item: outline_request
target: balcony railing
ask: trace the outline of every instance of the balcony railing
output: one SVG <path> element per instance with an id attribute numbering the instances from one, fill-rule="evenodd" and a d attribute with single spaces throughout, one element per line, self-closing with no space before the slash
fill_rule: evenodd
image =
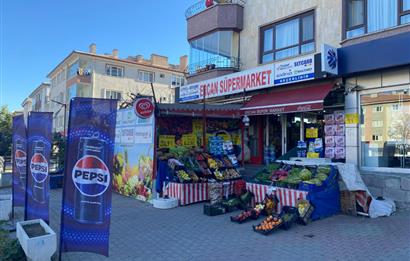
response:
<path id="1" fill-rule="evenodd" d="M 204 72 L 215 69 L 234 69 L 239 70 L 240 62 L 239 58 L 233 57 L 228 57 L 230 58 L 224 57 L 219 56 L 217 57 L 216 57 L 201 61 L 197 63 L 189 64 L 188 67 L 188 73 L 191 75 L 198 73 Z"/>
<path id="2" fill-rule="evenodd" d="M 208 8 L 218 4 L 237 4 L 243 6 L 245 5 L 246 1 L 247 0 L 214 0 L 212 5 L 207 6 L 206 1 L 207 0 L 202 0 L 198 2 L 189 7 L 186 11 L 185 14 L 186 19 L 187 19 L 207 9 Z"/>

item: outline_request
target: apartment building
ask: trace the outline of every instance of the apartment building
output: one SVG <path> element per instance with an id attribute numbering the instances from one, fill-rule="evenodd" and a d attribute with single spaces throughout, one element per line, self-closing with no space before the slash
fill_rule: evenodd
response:
<path id="1" fill-rule="evenodd" d="M 243 104 L 241 111 L 251 122 L 243 141 L 250 151 L 250 163 L 261 164 L 263 159 L 263 147 L 273 146 L 280 157 L 296 147 L 298 140 L 305 140 L 307 128 L 318 129 L 319 137 L 323 134 L 323 118 L 325 114 L 343 111 L 349 119 L 343 127 L 345 131 L 345 145 L 339 161 L 356 164 L 359 168 L 373 195 L 390 197 L 399 202 L 410 202 L 410 138 L 407 130 L 410 123 L 410 46 L 410 0 L 289 0 L 285 1 L 277 0 L 223 0 L 217 1 L 199 1 L 186 10 L 187 30 L 187 39 L 190 45 L 190 58 L 188 67 L 187 84 L 178 89 L 179 102 L 203 102 L 219 104 L 238 103 Z"/>
<path id="2" fill-rule="evenodd" d="M 46 112 L 50 110 L 50 83 L 48 83 L 43 82 L 22 102 L 23 112 L 26 120 L 28 115 L 29 111 Z"/>
<path id="3" fill-rule="evenodd" d="M 96 51 L 96 44 L 90 44 L 88 52 L 78 51 L 73 51 L 56 66 L 47 76 L 51 81 L 50 95 L 51 103 L 50 110 L 56 113 L 55 118 L 54 131 L 61 132 L 64 128 L 64 119 L 68 122 L 68 116 L 64 117 L 64 110 L 60 110 L 61 107 L 67 106 L 67 114 L 70 99 L 74 97 L 84 97 L 109 98 L 118 99 L 120 102 L 127 99 L 129 94 L 152 95 L 151 83 L 153 83 L 156 98 L 158 103 L 173 103 L 175 100 L 175 88 L 185 83 L 185 71 L 187 64 L 187 56 L 181 56 L 179 65 L 173 65 L 168 62 L 168 57 L 154 54 L 148 59 L 140 55 L 123 58 L 119 58 L 119 52 L 116 48 L 109 54 L 98 54 Z"/>

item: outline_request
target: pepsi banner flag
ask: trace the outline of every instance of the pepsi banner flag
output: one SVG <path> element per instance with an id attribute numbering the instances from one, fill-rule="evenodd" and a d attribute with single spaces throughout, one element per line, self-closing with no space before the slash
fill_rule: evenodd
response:
<path id="1" fill-rule="evenodd" d="M 52 142 L 52 118 L 53 114 L 48 112 L 30 112 L 30 115 L 28 116 L 27 155 L 28 164 L 27 169 L 27 186 L 25 216 L 25 220 L 42 219 L 48 223 L 49 221 L 49 166 Z"/>
<path id="2" fill-rule="evenodd" d="M 66 156 L 66 164 L 64 180 L 63 201 L 63 206 L 61 218 L 60 243 L 60 251 L 65 252 L 73 251 L 92 252 L 108 256 L 109 242 L 109 231 L 111 211 L 112 179 L 112 173 L 114 150 L 116 118 L 117 100 L 82 98 L 71 99 Z"/>
<path id="3" fill-rule="evenodd" d="M 13 117 L 12 124 L 12 149 L 13 161 L 12 170 L 13 174 L 12 178 L 13 202 L 13 207 L 18 206 L 25 207 L 26 174 L 26 163 L 27 159 L 26 154 L 26 128 L 24 120 L 24 115 L 21 114 Z"/>

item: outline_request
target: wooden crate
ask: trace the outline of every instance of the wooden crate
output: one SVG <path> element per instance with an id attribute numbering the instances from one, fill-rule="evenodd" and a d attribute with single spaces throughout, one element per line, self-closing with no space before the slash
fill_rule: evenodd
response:
<path id="1" fill-rule="evenodd" d="M 341 212 L 347 215 L 357 216 L 356 203 L 356 199 L 355 192 L 350 191 L 346 190 L 343 190 L 339 192 L 341 193 L 340 194 Z"/>

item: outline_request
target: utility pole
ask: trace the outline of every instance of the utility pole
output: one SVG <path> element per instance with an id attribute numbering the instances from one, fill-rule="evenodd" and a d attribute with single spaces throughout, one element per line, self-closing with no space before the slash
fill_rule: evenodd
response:
<path id="1" fill-rule="evenodd" d="M 64 127 L 63 131 L 65 137 L 66 135 L 65 136 L 66 130 L 66 116 L 67 104 L 57 101 L 51 99 L 50 101 L 60 105 L 63 107 L 61 108 L 64 108 Z"/>

